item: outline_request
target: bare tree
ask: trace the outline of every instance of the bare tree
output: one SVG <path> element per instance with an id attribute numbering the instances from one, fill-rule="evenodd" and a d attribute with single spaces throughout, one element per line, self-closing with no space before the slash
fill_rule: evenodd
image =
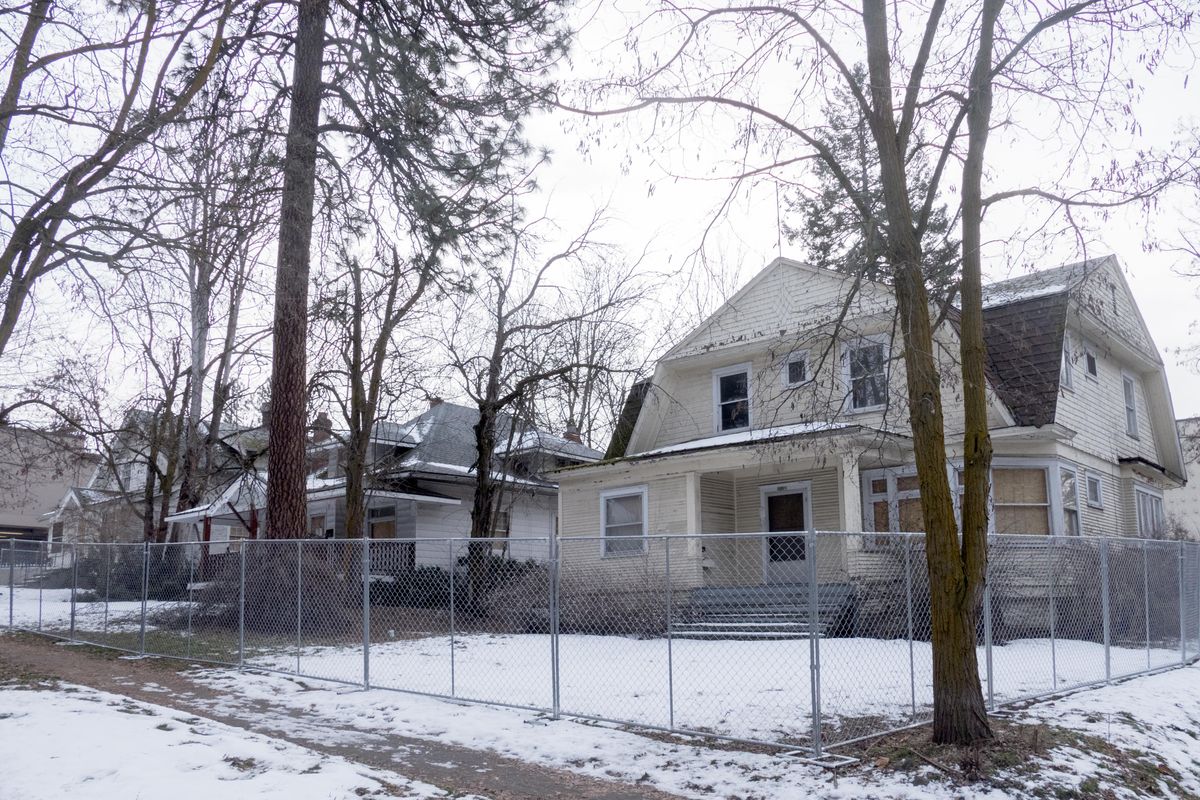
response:
<path id="1" fill-rule="evenodd" d="M 480 414 L 474 429 L 475 456 L 470 538 L 488 538 L 495 527 L 499 498 L 506 481 L 496 468 L 503 453 L 510 449 L 521 420 L 533 423 L 530 407 L 541 389 L 551 382 L 588 371 L 610 369 L 610 365 L 600 362 L 577 360 L 578 355 L 612 355 L 608 352 L 579 350 L 569 343 L 578 326 L 625 309 L 642 298 L 643 289 L 632 268 L 615 268 L 614 249 L 595 240 L 602 217 L 597 214 L 582 232 L 548 257 L 538 258 L 538 251 L 547 246 L 541 232 L 545 219 L 515 227 L 511 248 L 503 262 L 481 265 L 473 291 L 458 295 L 456 312 L 442 335 L 448 350 L 450 369 Z M 582 308 L 566 306 L 564 285 L 607 262 L 613 276 Z M 482 585 L 486 547 L 473 547 L 468 556 L 472 587 Z"/>
<path id="2" fill-rule="evenodd" d="M 225 31 L 234 7 L 230 0 L 196 0 L 192 2 L 125 4 L 98 13 L 91 5 L 39 0 L 4 14 L 3 24 L 19 26 L 18 45 L 11 59 L 0 104 L 0 161 L 5 167 L 4 189 L 9 201 L 4 205 L 0 276 L 4 304 L 0 316 L 0 355 L 6 353 L 38 282 L 64 267 L 108 263 L 114 255 L 138 246 L 138 236 L 106 224 L 105 196 L 114 175 L 131 166 L 131 159 L 159 132 L 180 119 L 228 49 Z"/>

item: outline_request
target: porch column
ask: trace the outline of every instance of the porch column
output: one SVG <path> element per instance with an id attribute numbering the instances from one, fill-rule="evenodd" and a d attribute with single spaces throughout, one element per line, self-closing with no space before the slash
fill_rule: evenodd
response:
<path id="1" fill-rule="evenodd" d="M 841 504 L 843 529 L 852 532 L 859 532 L 863 531 L 861 482 L 857 459 L 849 455 L 843 455 L 840 461 L 840 472 L 839 492 Z"/>
<path id="2" fill-rule="evenodd" d="M 701 508 L 699 475 L 695 472 L 687 472 L 685 478 L 686 530 L 682 532 L 689 534 L 697 534 L 701 532 Z"/>

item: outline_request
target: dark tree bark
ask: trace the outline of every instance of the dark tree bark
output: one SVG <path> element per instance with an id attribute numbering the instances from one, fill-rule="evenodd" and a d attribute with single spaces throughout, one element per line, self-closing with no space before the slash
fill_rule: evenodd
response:
<path id="1" fill-rule="evenodd" d="M 322 73 L 328 0 L 300 0 L 292 82 L 292 98 L 285 155 L 280 232 L 276 272 L 267 507 L 268 533 L 273 538 L 302 538 L 307 529 L 305 449 L 307 421 L 306 349 L 308 289 L 319 122 L 322 96 Z"/>
<path id="2" fill-rule="evenodd" d="M 941 391 L 941 377 L 935 357 L 930 303 L 923 272 L 920 240 L 916 233 L 892 98 L 886 0 L 863 0 L 873 113 L 870 117 L 878 150 L 889 232 L 888 241 L 903 347 L 915 461 L 920 484 L 930 588 L 934 700 L 934 740 L 943 743 L 968 744 L 991 737 L 979 676 L 975 645 L 977 600 L 986 566 L 986 538 L 980 547 L 978 531 L 960 555 L 957 524 L 946 465 L 944 420 Z M 982 377 L 982 328 L 977 323 L 978 330 L 964 331 L 964 372 Z M 975 414 L 982 412 L 983 442 L 987 440 L 986 409 L 981 403 Z M 976 363 L 967 362 L 968 341 L 971 347 Z M 968 443 L 978 431 L 967 425 Z M 986 471 L 981 482 L 986 494 Z M 964 320 L 963 329 L 972 327 Z"/>

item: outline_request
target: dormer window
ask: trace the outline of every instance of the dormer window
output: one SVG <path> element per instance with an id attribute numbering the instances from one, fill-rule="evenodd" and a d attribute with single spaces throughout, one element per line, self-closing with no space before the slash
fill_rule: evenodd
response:
<path id="1" fill-rule="evenodd" d="M 872 410 L 884 407 L 887 401 L 887 345 L 885 341 L 875 338 L 865 338 L 845 344 L 844 352 L 845 374 L 851 410 L 858 411 Z"/>
<path id="2" fill-rule="evenodd" d="M 749 364 L 741 364 L 713 371 L 714 415 L 717 433 L 744 430 L 750 428 L 750 376 L 751 368 Z"/>

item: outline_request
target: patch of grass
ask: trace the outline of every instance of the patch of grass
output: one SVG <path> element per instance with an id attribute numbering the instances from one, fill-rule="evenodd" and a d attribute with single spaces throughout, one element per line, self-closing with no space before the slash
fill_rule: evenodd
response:
<path id="1" fill-rule="evenodd" d="M 227 756 L 222 760 L 242 772 L 249 772 L 253 770 L 258 766 L 258 762 L 252 758 L 242 758 L 231 756 Z"/>

